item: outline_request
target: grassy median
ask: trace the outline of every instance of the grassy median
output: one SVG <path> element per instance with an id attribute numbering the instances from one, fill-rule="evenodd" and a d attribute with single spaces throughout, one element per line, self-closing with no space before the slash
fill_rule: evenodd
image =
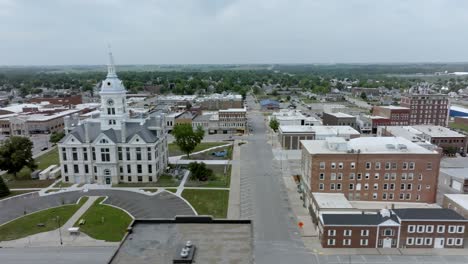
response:
<path id="1" fill-rule="evenodd" d="M 182 197 L 186 199 L 195 209 L 199 215 L 211 215 L 215 218 L 226 218 L 227 216 L 229 194 L 229 190 L 207 190 L 189 189 L 185 189 L 182 193 Z"/>

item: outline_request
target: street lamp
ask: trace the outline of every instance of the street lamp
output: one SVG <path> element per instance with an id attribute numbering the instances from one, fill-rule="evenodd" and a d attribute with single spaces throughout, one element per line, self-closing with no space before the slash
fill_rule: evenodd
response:
<path id="1" fill-rule="evenodd" d="M 60 241 L 60 245 L 63 245 L 62 237 L 61 232 L 60 217 L 61 216 L 57 216 L 56 218 L 58 226 L 59 234 Z"/>

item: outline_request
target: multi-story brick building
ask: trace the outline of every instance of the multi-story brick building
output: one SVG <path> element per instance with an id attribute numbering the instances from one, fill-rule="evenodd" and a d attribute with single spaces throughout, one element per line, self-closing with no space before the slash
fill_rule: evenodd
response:
<path id="1" fill-rule="evenodd" d="M 302 173 L 301 185 L 303 190 L 306 208 L 311 203 L 311 192 L 342 193 L 350 200 L 377 201 L 420 202 L 431 203 L 436 202 L 437 185 L 441 155 L 436 151 L 431 151 L 403 138 L 395 137 L 374 137 L 356 138 L 348 140 L 336 137 L 323 140 L 302 140 L 302 161 L 301 165 Z"/>
<path id="2" fill-rule="evenodd" d="M 218 114 L 219 120 L 219 128 L 224 134 L 231 133 L 244 133 L 246 129 L 247 123 L 247 118 L 246 114 L 247 112 L 245 108 L 231 108 L 233 109 L 219 110 Z"/>
<path id="3" fill-rule="evenodd" d="M 448 122 L 449 110 L 450 109 L 448 97 L 447 95 L 439 94 L 407 94 L 402 96 L 400 106 L 410 108 L 410 114 L 409 125 L 430 124 L 434 125 L 447 126 Z"/>
<path id="4" fill-rule="evenodd" d="M 352 115 L 344 113 L 339 112 L 337 113 L 331 113 L 323 112 L 322 120 L 323 124 L 323 125 L 344 126 L 350 126 L 354 128 L 357 128 L 356 121 L 356 117 Z"/>
<path id="5" fill-rule="evenodd" d="M 388 119 L 389 119 L 389 124 L 392 125 L 396 125 L 400 126 L 409 124 L 410 112 L 410 108 L 398 106 L 374 106 L 373 109 L 373 115 L 378 116 L 384 117 Z"/>
<path id="6" fill-rule="evenodd" d="M 413 208 L 409 209 L 397 209 L 389 210 L 383 209 L 378 213 L 374 212 L 326 214 L 322 214 L 319 218 L 319 236 L 321 241 L 322 247 L 329 248 L 463 248 L 464 243 L 463 241 L 467 220 L 457 213 L 449 209 L 433 208 Z"/>

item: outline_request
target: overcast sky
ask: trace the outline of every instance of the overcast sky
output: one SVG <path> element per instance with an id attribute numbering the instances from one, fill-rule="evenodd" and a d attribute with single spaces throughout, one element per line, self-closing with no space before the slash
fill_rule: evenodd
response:
<path id="1" fill-rule="evenodd" d="M 111 44 L 117 64 L 171 64 L 248 63 L 319 63 L 366 62 L 468 62 L 468 1 L 464 0 L 153 0 L 0 0 L 0 65 L 106 64 L 107 43 Z"/>

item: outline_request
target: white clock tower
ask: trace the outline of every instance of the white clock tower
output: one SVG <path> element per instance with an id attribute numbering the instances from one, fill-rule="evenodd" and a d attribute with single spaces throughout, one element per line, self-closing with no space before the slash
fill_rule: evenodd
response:
<path id="1" fill-rule="evenodd" d="M 111 129 L 120 130 L 121 128 L 122 121 L 124 121 L 128 118 L 128 114 L 126 100 L 126 91 L 124 86 L 122 82 L 118 77 L 116 73 L 112 52 L 109 52 L 109 58 L 108 71 L 106 79 L 102 81 L 101 89 L 100 93 L 101 101 L 101 112 L 100 116 L 101 122 L 101 129 L 104 130 Z"/>

